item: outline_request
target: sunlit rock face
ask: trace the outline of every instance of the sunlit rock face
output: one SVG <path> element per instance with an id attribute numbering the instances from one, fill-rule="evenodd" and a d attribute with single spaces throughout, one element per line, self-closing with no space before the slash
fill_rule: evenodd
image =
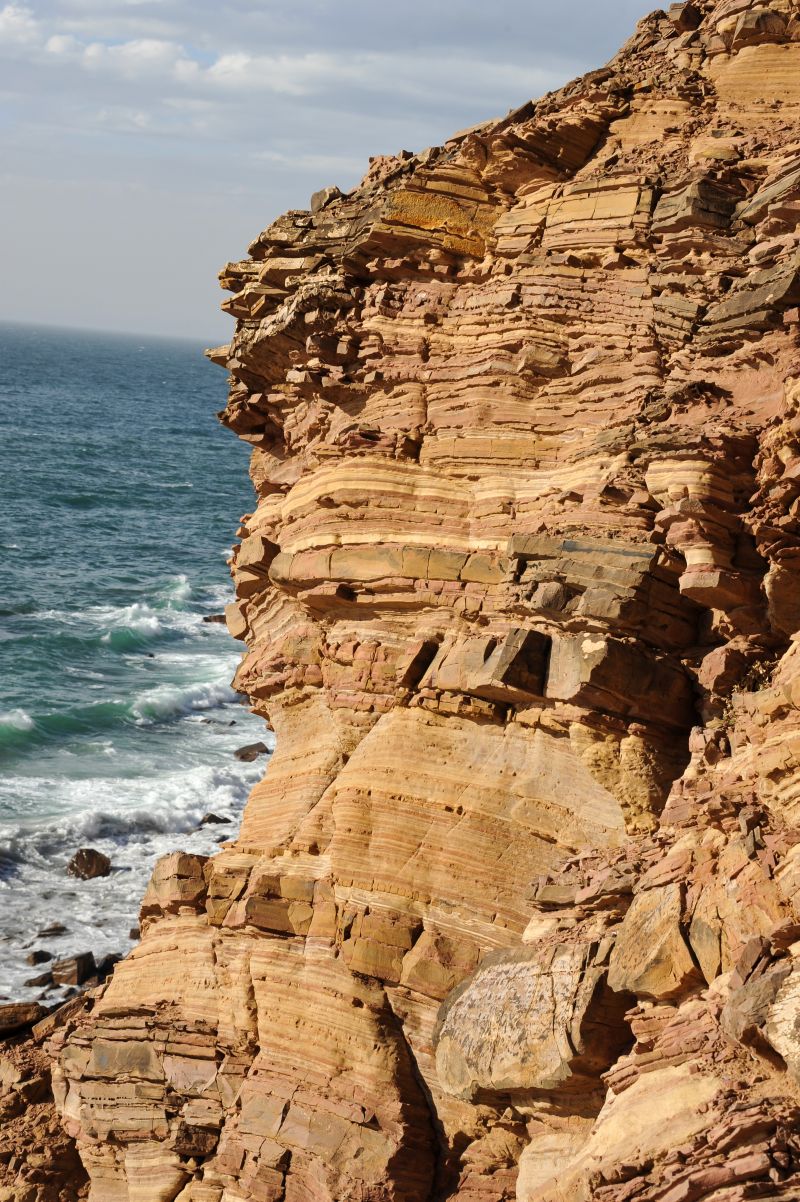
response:
<path id="1" fill-rule="evenodd" d="M 224 423 L 251 445 L 256 508 L 242 519 L 231 567 L 238 594 L 226 617 L 246 650 L 235 682 L 277 732 L 277 753 L 249 801 L 239 839 L 210 860 L 176 854 L 159 863 L 143 905 L 143 940 L 85 1014 L 56 1035 L 58 1104 L 92 1179 L 92 1202 L 417 1202 L 452 1199 L 468 1202 L 723 1202 L 800 1196 L 797 1122 L 800 902 L 800 538 L 800 4 L 698 1 L 649 16 L 609 66 L 420 155 L 375 160 L 353 194 L 328 188 L 269 228 L 222 275 L 237 333 L 211 356 L 231 373 Z"/>

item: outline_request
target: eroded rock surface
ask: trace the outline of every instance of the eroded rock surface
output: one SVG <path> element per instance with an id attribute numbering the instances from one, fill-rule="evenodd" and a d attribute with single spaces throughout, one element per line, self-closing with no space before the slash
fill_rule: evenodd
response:
<path id="1" fill-rule="evenodd" d="M 57 1103 L 92 1180 L 92 1202 L 424 1202 L 690 1202 L 799 1197 L 800 908 L 800 3 L 697 0 L 648 17 L 609 66 L 423 154 L 376 159 L 353 194 L 323 188 L 309 210 L 279 218 L 222 277 L 237 333 L 211 356 L 231 373 L 224 423 L 251 445 L 256 508 L 243 518 L 231 565 L 238 593 L 226 620 L 246 650 L 235 682 L 277 732 L 277 752 L 249 801 L 239 839 L 210 860 L 178 853 L 159 863 L 143 905 L 141 943 L 84 1012 L 52 1034 Z"/>

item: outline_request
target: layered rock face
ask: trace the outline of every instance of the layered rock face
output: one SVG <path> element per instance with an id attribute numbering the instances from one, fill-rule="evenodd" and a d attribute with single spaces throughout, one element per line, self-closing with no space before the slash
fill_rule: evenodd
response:
<path id="1" fill-rule="evenodd" d="M 222 276 L 238 326 L 231 344 L 212 353 L 232 377 L 224 423 L 250 444 L 257 505 L 240 526 L 228 627 L 247 645 L 236 683 L 277 732 L 277 753 L 249 801 L 239 839 L 209 861 L 178 853 L 159 863 L 143 905 L 143 940 L 92 1003 L 52 1035 L 58 1105 L 92 1180 L 92 1202 L 424 1202 L 687 1202 L 800 1197 L 800 645 L 800 2 L 699 1 L 648 17 L 609 67 L 420 155 L 377 159 L 350 196 L 329 188 L 267 229 Z"/>

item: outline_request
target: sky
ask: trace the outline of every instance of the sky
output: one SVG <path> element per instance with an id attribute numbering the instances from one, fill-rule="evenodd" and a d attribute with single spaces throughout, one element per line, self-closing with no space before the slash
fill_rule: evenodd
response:
<path id="1" fill-rule="evenodd" d="M 225 341 L 233 320 L 221 312 L 217 273 L 226 260 L 244 257 L 248 243 L 284 209 L 307 207 L 311 192 L 333 183 L 346 191 L 360 180 L 372 155 L 437 146 L 454 132 L 505 112 L 605 62 L 633 31 L 636 21 L 656 5 L 646 0 L 174 0 L 0 0 L 0 320 Z"/>

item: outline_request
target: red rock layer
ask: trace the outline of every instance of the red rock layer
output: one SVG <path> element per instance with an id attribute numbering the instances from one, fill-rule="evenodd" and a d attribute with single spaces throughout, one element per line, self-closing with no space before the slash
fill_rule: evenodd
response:
<path id="1" fill-rule="evenodd" d="M 331 188 L 270 226 L 222 277 L 237 324 L 232 344 L 211 354 L 232 376 L 224 422 L 251 445 L 257 508 L 243 519 L 231 567 L 238 591 L 228 626 L 247 646 L 236 682 L 277 731 L 277 753 L 249 802 L 239 840 L 208 861 L 177 853 L 159 864 L 143 905 L 143 940 L 83 1015 L 53 1035 L 58 1103 L 92 1181 L 92 1202 L 422 1202 L 425 1198 L 466 1202 L 715 1202 L 800 1197 L 798 1109 L 800 970 L 800 509 L 800 4 L 697 0 L 648 17 L 609 67 L 420 155 L 377 160 L 349 197 Z"/>
<path id="2" fill-rule="evenodd" d="M 0 1198 L 5 1202 L 78 1202 L 88 1196 L 89 1183 L 72 1139 L 63 1130 L 54 1106 L 51 1082 L 52 1064 L 38 1041 L 17 1036 L 5 1038 L 0 1045 Z M 47 1019 L 42 1026 L 49 1029 L 52 1020 Z"/>

